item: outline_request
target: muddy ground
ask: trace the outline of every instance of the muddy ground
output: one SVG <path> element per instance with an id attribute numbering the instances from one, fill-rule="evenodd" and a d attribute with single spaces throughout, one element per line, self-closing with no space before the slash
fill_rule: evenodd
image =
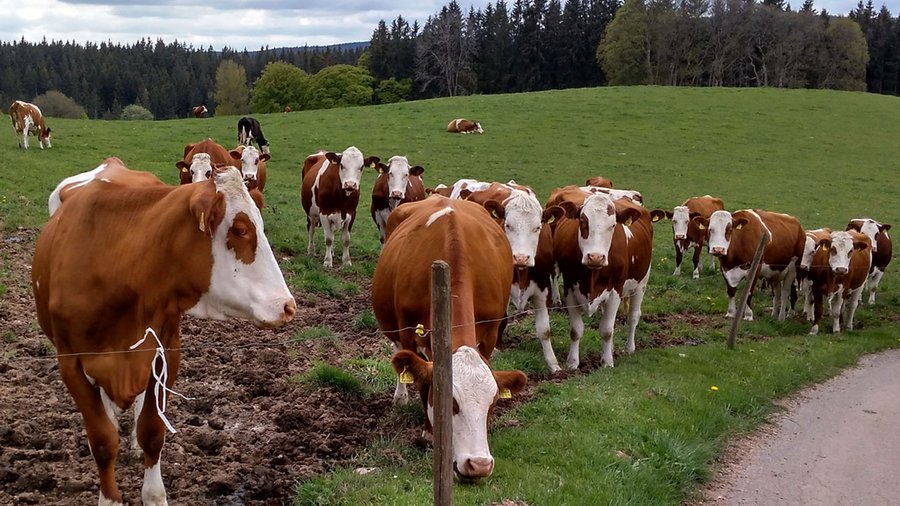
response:
<path id="1" fill-rule="evenodd" d="M 283 329 L 260 330 L 243 321 L 218 322 L 186 318 L 182 328 L 184 351 L 175 390 L 194 400 L 169 396 L 168 417 L 178 432 L 168 435 L 163 452 L 163 476 L 171 504 L 261 505 L 290 504 L 296 482 L 328 472 L 334 466 L 355 465 L 354 457 L 374 439 L 396 434 L 420 445 L 420 423 L 390 417 L 392 391 L 361 397 L 327 388 L 304 385 L 292 380 L 320 361 L 339 366 L 349 358 L 385 359 L 387 355 L 386 339 L 373 330 L 359 331 L 353 317 L 369 307 L 367 285 L 357 295 L 339 300 L 296 294 L 299 306 L 297 318 Z M 37 325 L 30 285 L 30 266 L 37 230 L 21 230 L 0 236 L 0 279 L 9 290 L 0 299 L 0 450 L 0 504 L 96 504 L 99 484 L 80 416 L 57 371 L 55 351 Z M 128 451 L 121 451 L 117 468 L 119 486 L 128 504 L 139 504 L 143 472 L 141 458 Z M 297 329 L 313 326 L 328 327 L 337 337 L 291 342 Z M 526 402 L 534 385 L 542 381 L 561 381 L 572 373 L 554 375 L 531 374 L 529 390 L 513 402 Z M 122 434 L 128 435 L 132 427 L 130 410 L 120 419 Z M 599 356 L 586 356 L 582 371 L 599 367 Z M 655 346 L 677 344 L 658 336 L 652 339 Z M 128 449 L 129 439 L 123 436 L 122 449 Z M 500 412 L 513 407 L 509 400 Z"/>

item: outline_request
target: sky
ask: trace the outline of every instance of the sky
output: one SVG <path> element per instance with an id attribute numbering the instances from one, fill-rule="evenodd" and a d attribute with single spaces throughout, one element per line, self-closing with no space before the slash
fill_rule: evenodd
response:
<path id="1" fill-rule="evenodd" d="M 202 49 L 212 46 L 215 51 L 226 46 L 236 50 L 313 45 L 327 45 L 348 42 L 368 41 L 380 19 L 389 23 L 401 15 L 411 24 L 416 19 L 421 25 L 451 0 L 205 0 L 0 0 L 0 41 L 11 42 L 23 39 L 34 44 L 42 40 L 73 41 L 80 44 L 110 42 L 129 45 L 143 38 L 161 39 L 166 43 L 177 41 Z M 859 0 L 813 0 L 818 11 L 823 7 L 833 14 L 847 14 Z M 873 0 L 877 10 L 884 3 L 895 17 L 900 13 L 900 0 Z M 497 0 L 457 0 L 465 13 L 471 5 L 478 9 Z M 804 0 L 788 0 L 796 10 Z M 515 0 L 507 0 L 508 6 Z"/>

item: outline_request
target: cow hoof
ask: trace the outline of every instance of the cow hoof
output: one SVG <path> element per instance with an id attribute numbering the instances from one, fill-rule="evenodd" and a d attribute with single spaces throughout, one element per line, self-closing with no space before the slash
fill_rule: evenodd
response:
<path id="1" fill-rule="evenodd" d="M 700 278 L 699 272 L 694 272 L 692 276 L 692 279 L 696 280 Z"/>
<path id="2" fill-rule="evenodd" d="M 814 335 L 812 336 L 818 335 L 819 329 L 818 330 L 818 325 L 814 325 L 811 329 L 809 333 L 809 335 Z"/>
<path id="3" fill-rule="evenodd" d="M 579 365 L 578 362 L 575 362 L 567 361 L 565 366 L 567 370 L 577 370 Z"/>
<path id="4" fill-rule="evenodd" d="M 744 321 L 753 321 L 753 315 L 751 314 L 746 314 L 746 312 L 743 318 Z"/>

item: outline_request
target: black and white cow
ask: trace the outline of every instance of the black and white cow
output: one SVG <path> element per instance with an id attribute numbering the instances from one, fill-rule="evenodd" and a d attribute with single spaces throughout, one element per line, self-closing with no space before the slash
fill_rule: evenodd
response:
<path id="1" fill-rule="evenodd" d="M 255 140 L 260 150 L 263 154 L 269 154 L 269 145 L 261 129 L 260 123 L 255 118 L 249 117 L 242 117 L 238 122 L 237 126 L 238 134 L 238 140 L 240 144 L 247 146 L 251 145 L 251 142 Z"/>

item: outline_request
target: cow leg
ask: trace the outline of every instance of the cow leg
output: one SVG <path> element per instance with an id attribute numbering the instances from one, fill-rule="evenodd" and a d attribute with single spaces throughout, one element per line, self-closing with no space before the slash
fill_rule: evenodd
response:
<path id="1" fill-rule="evenodd" d="M 678 240 L 676 240 L 674 250 L 675 248 L 675 269 L 672 276 L 681 276 L 681 266 L 683 259 L 683 249 L 680 244 Z"/>
<path id="2" fill-rule="evenodd" d="M 137 438 L 137 428 L 144 402 L 145 397 L 145 393 L 140 393 L 135 399 L 133 404 L 134 416 L 134 422 L 131 435 L 131 448 L 136 451 L 140 451 L 140 447 Z"/>
<path id="3" fill-rule="evenodd" d="M 776 280 L 772 280 L 773 298 L 772 318 L 778 321 L 783 320 L 782 313 L 783 315 L 783 307 L 786 301 L 783 295 L 782 290 L 783 282 Z"/>
<path id="4" fill-rule="evenodd" d="M 316 250 L 314 236 L 315 230 L 320 221 L 319 215 L 311 215 L 307 217 L 308 245 L 308 255 L 312 256 L 316 256 Z"/>
<path id="5" fill-rule="evenodd" d="M 613 338 L 613 333 L 616 314 L 621 300 L 619 295 L 613 290 L 607 299 L 603 304 L 602 315 L 600 320 L 599 329 L 600 334 L 603 341 L 602 346 L 602 357 L 601 361 L 602 367 L 614 367 L 613 352 L 614 347 Z"/>
<path id="6" fill-rule="evenodd" d="M 884 271 L 876 267 L 869 276 L 867 283 L 869 294 L 868 300 L 868 304 L 873 305 L 875 304 L 877 288 L 881 280 L 884 275 Z"/>
<path id="7" fill-rule="evenodd" d="M 833 322 L 833 333 L 840 333 L 840 324 L 841 312 L 843 304 L 843 293 L 839 291 L 832 296 L 831 303 L 831 315 Z"/>
<path id="8" fill-rule="evenodd" d="M 726 288 L 729 301 L 728 302 L 728 308 L 726 314 L 726 318 L 734 318 L 736 314 L 736 305 L 735 300 L 736 288 L 726 282 Z"/>
<path id="9" fill-rule="evenodd" d="M 823 312 L 823 303 L 824 295 L 819 291 L 813 294 L 809 293 L 813 298 L 810 321 L 812 321 L 813 325 L 809 333 L 811 335 L 817 335 L 819 331 L 819 322 Z"/>
<path id="10" fill-rule="evenodd" d="M 333 256 L 334 230 L 336 227 L 332 218 L 333 214 L 328 216 L 323 216 L 321 221 L 325 239 L 325 255 L 323 263 L 323 266 L 329 268 L 333 267 Z"/>
<path id="11" fill-rule="evenodd" d="M 643 288 L 639 288 L 634 295 L 630 296 L 630 301 L 628 315 L 628 335 L 625 349 L 626 353 L 631 354 L 635 351 L 635 339 L 636 329 L 642 315 L 642 301 L 645 292 Z"/>
<path id="12" fill-rule="evenodd" d="M 535 327 L 537 336 L 540 341 L 545 360 L 551 372 L 556 372 L 561 370 L 551 344 L 551 332 L 549 312 L 547 308 L 547 290 L 537 291 L 532 298 L 533 303 L 535 310 Z"/>
<path id="13" fill-rule="evenodd" d="M 569 317 L 571 342 L 568 357 L 566 363 L 566 368 L 572 370 L 577 369 L 580 362 L 580 341 L 583 335 L 584 329 L 584 323 L 582 317 L 581 305 L 577 302 L 573 292 L 566 295 L 566 304 Z"/>
<path id="14" fill-rule="evenodd" d="M 692 258 L 694 269 L 692 275 L 692 279 L 699 279 L 702 266 L 701 263 L 701 258 L 702 248 L 699 244 L 694 247 L 693 258 Z"/>
<path id="15" fill-rule="evenodd" d="M 144 476 L 142 490 L 142 501 L 144 506 L 167 506 L 167 496 L 161 473 L 161 464 L 160 460 L 162 448 L 165 442 L 166 428 L 157 411 L 156 384 L 155 380 L 151 374 L 144 395 L 144 401 L 147 409 L 142 409 L 137 424 L 137 440 L 144 453 Z M 167 377 L 166 386 L 171 389 L 176 380 L 180 364 L 180 351 L 168 351 L 166 355 L 167 363 Z M 180 348 L 180 338 L 176 336 L 167 344 L 171 348 Z M 161 361 L 155 359 L 152 365 L 159 373 L 162 365 Z"/>
<path id="16" fill-rule="evenodd" d="M 813 321 L 814 316 L 813 313 L 813 303 L 812 284 L 809 279 L 804 279 L 800 284 L 800 291 L 804 298 L 804 303 L 803 312 L 806 317 L 807 321 Z"/>
<path id="17" fill-rule="evenodd" d="M 406 384 L 400 382 L 400 378 L 398 374 L 397 378 L 397 382 L 393 398 L 393 403 L 396 405 L 404 405 L 408 404 L 409 398 L 407 386 Z M 392 355 L 402 350 L 399 342 L 392 341 Z"/>
<path id="18" fill-rule="evenodd" d="M 854 320 L 855 312 L 860 302 L 862 295 L 863 288 L 861 285 L 859 288 L 851 293 L 844 309 L 845 313 L 845 327 L 847 331 L 853 331 L 854 327 Z"/>
<path id="19" fill-rule="evenodd" d="M 90 451 L 97 465 L 100 482 L 100 493 L 98 505 L 123 505 L 123 500 L 116 483 L 115 465 L 119 447 L 119 436 L 117 426 L 110 418 L 101 395 L 101 390 L 93 385 L 84 374 L 81 364 L 75 360 L 60 360 L 59 365 L 60 374 L 84 419 Z"/>
<path id="20" fill-rule="evenodd" d="M 352 265 L 350 254 L 350 242 L 352 222 L 352 218 L 349 214 L 342 224 L 342 235 L 341 235 L 343 251 L 342 258 L 342 264 L 348 266 Z"/>

